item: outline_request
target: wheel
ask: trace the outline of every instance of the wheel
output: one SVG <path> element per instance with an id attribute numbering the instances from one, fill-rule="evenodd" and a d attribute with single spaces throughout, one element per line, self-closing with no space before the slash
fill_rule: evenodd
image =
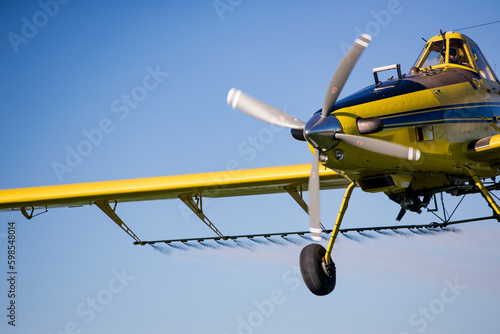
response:
<path id="1" fill-rule="evenodd" d="M 300 254 L 300 268 L 302 277 L 306 285 L 313 294 L 320 296 L 327 295 L 334 290 L 336 283 L 336 270 L 335 265 L 330 257 L 329 265 L 327 266 L 324 260 L 326 249 L 322 246 L 318 244 L 310 244 L 303 248 Z"/>

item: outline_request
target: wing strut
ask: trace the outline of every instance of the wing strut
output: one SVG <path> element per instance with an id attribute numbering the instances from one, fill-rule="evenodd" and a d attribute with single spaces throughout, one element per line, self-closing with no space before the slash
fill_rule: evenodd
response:
<path id="1" fill-rule="evenodd" d="M 304 200 L 302 194 L 302 185 L 298 185 L 285 186 L 284 188 L 303 210 L 308 214 L 309 214 L 309 208 L 307 204 Z M 326 231 L 326 229 L 320 221 L 320 226 L 323 231 Z"/>
<path id="2" fill-rule="evenodd" d="M 194 213 L 213 231 L 221 238 L 226 241 L 227 239 L 208 218 L 204 213 L 202 203 L 202 198 L 201 194 L 180 194 L 179 197 L 193 213 Z"/>
<path id="3" fill-rule="evenodd" d="M 115 200 L 115 203 L 113 209 L 110 205 L 108 200 L 103 200 L 105 201 L 98 201 L 94 203 L 110 218 L 123 230 L 136 241 L 137 244 L 144 245 L 144 244 L 135 234 L 121 219 L 116 213 L 117 202 Z"/>

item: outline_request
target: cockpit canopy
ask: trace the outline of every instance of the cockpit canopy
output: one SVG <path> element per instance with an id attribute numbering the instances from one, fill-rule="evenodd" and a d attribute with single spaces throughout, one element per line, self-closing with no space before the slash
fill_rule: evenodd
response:
<path id="1" fill-rule="evenodd" d="M 458 33 L 451 32 L 447 32 L 442 35 L 438 35 L 429 40 L 425 46 L 413 67 L 420 69 L 453 66 L 460 66 L 477 71 L 483 79 L 494 81 L 498 80 L 476 43 L 466 36 Z"/>

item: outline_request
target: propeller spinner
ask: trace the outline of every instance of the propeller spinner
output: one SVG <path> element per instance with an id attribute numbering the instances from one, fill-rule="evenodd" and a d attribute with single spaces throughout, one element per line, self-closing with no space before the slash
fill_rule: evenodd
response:
<path id="1" fill-rule="evenodd" d="M 229 91 L 226 102 L 234 109 L 238 109 L 253 117 L 275 125 L 293 129 L 297 131 L 303 130 L 304 138 L 315 148 L 308 187 L 309 195 L 309 205 L 310 229 L 313 239 L 317 241 L 321 240 L 320 213 L 319 198 L 320 182 L 318 173 L 320 153 L 336 146 L 339 141 L 373 152 L 395 157 L 400 159 L 415 160 L 420 159 L 420 152 L 415 149 L 386 141 L 364 136 L 344 134 L 342 130 L 342 124 L 332 113 L 338 97 L 360 55 L 372 39 L 369 35 L 363 34 L 354 44 L 341 61 L 330 82 L 324 101 L 321 113 L 316 114 L 306 123 L 276 108 L 258 100 L 234 88 Z"/>

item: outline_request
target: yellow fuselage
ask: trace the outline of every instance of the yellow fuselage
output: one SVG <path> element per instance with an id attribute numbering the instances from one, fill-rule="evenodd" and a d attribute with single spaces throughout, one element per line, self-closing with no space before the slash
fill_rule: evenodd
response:
<path id="1" fill-rule="evenodd" d="M 324 166 L 336 170 L 340 170 L 351 179 L 360 182 L 365 191 L 402 191 L 411 183 L 413 190 L 435 188 L 450 185 L 449 175 L 466 176 L 461 166 L 465 164 L 472 165 L 480 177 L 493 177 L 499 174 L 498 165 L 468 160 L 466 156 L 467 144 L 475 140 L 498 134 L 500 129 L 496 121 L 496 115 L 500 115 L 500 86 L 496 83 L 481 79 L 478 73 L 461 65 L 450 65 L 445 67 L 420 72 L 412 76 L 390 82 L 380 87 L 372 85 L 338 102 L 338 109 L 332 113 L 339 119 L 345 133 L 359 135 L 357 120 L 379 117 L 384 126 L 382 131 L 367 135 L 415 148 L 421 151 L 421 159 L 417 161 L 406 161 L 369 152 L 341 142 L 334 148 L 327 152 L 329 158 Z M 375 182 L 372 187 L 370 180 L 388 177 L 394 181 L 394 185 Z M 342 160 L 335 158 L 336 150 L 343 150 L 345 155 Z"/>

